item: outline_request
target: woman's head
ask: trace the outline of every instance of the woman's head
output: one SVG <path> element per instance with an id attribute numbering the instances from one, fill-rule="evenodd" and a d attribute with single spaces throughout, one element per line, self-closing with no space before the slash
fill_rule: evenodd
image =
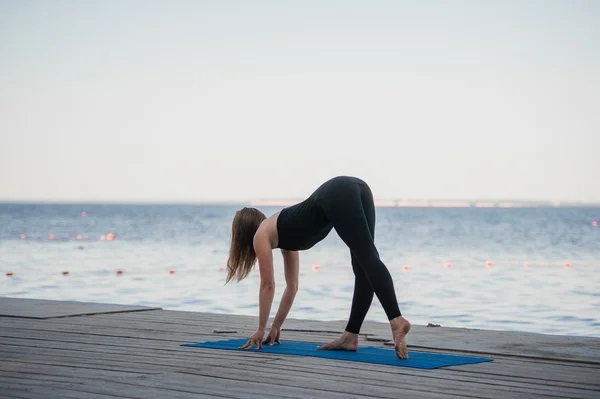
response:
<path id="1" fill-rule="evenodd" d="M 261 222 L 266 219 L 265 215 L 257 209 L 245 207 L 235 213 L 232 224 L 231 241 L 229 256 L 227 263 L 227 273 L 226 284 L 234 278 L 238 281 L 244 279 L 251 271 L 256 261 L 256 255 L 254 250 L 253 241 L 254 236 Z"/>

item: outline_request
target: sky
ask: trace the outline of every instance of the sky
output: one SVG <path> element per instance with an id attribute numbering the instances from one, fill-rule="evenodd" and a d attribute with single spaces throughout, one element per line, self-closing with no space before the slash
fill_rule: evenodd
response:
<path id="1" fill-rule="evenodd" d="M 68 201 L 201 202 L 304 198 L 329 177 L 354 174 L 369 183 L 376 199 L 486 199 L 600 201 L 600 23 L 600 1 L 459 1 L 358 1 L 346 0 L 260 1 L 122 1 L 0 0 L 0 201 Z"/>

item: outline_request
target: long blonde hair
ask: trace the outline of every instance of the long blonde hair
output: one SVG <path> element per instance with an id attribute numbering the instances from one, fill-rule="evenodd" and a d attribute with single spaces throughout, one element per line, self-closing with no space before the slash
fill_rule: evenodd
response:
<path id="1" fill-rule="evenodd" d="M 236 212 L 232 223 L 231 238 L 231 242 L 228 261 L 227 262 L 227 275 L 225 284 L 234 279 L 239 282 L 249 274 L 253 267 L 256 261 L 256 254 L 254 250 L 253 241 L 256 232 L 261 223 L 266 217 L 259 209 L 245 207 Z"/>

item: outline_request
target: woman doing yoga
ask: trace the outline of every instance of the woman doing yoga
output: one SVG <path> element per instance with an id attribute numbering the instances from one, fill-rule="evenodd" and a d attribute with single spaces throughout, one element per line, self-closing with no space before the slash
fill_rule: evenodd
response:
<path id="1" fill-rule="evenodd" d="M 231 245 L 227 267 L 226 283 L 235 278 L 238 282 L 247 276 L 258 260 L 260 276 L 259 303 L 259 322 L 258 329 L 241 348 L 250 349 L 255 345 L 259 350 L 266 343 L 279 342 L 281 327 L 293 303 L 298 287 L 299 261 L 298 251 L 309 249 L 322 240 L 334 229 L 350 250 L 352 267 L 355 277 L 354 290 L 349 319 L 344 332 L 340 338 L 318 348 L 326 350 L 343 350 L 356 351 L 358 347 L 358 334 L 375 295 L 379 300 L 389 320 L 397 356 L 402 359 L 408 358 L 405 337 L 412 325 L 400 313 L 391 275 L 380 258 L 374 242 L 375 220 L 375 209 L 372 192 L 364 181 L 355 177 L 339 176 L 325 182 L 304 201 L 281 210 L 268 218 L 257 209 L 246 207 L 236 212 L 232 225 Z M 273 300 L 275 288 L 272 250 L 277 248 L 282 252 L 286 285 L 277 313 L 273 321 L 267 338 L 263 340 Z"/>

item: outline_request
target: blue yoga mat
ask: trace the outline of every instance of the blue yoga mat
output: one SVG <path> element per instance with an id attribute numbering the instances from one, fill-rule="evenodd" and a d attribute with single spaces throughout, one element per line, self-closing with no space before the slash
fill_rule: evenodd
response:
<path id="1" fill-rule="evenodd" d="M 489 358 L 482 358 L 409 351 L 409 359 L 398 359 L 394 350 L 374 347 L 361 347 L 355 352 L 323 350 L 318 350 L 317 346 L 322 345 L 316 343 L 283 341 L 281 344 L 265 345 L 258 351 L 255 347 L 247 352 L 260 352 L 272 354 L 281 354 L 305 356 L 360 362 L 424 369 L 432 369 L 444 367 L 493 361 Z M 197 343 L 182 344 L 181 346 L 215 349 L 247 351 L 238 347 L 245 344 L 248 339 L 237 339 Z"/>

